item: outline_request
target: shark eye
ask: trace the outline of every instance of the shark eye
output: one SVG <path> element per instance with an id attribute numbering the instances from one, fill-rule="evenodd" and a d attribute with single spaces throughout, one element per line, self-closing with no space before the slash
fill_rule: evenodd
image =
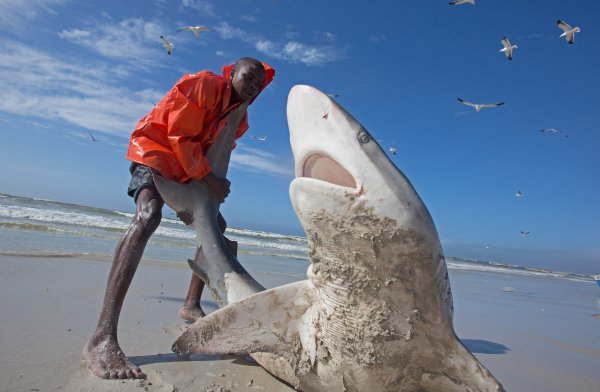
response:
<path id="1" fill-rule="evenodd" d="M 365 129 L 361 128 L 357 135 L 357 140 L 358 138 L 359 143 L 364 144 L 368 143 L 371 139 L 371 137 L 367 131 Z"/>

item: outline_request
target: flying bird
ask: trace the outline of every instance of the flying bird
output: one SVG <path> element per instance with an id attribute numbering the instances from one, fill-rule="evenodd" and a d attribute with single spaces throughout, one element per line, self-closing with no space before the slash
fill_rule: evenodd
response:
<path id="1" fill-rule="evenodd" d="M 394 147 L 390 147 L 389 149 L 389 153 L 390 152 L 394 155 L 398 154 L 397 153 L 397 149 Z"/>
<path id="2" fill-rule="evenodd" d="M 448 3 L 451 5 L 459 5 L 468 3 L 474 5 L 475 5 L 475 0 L 455 0 Z"/>
<path id="3" fill-rule="evenodd" d="M 531 233 L 528 231 L 521 231 L 520 234 L 521 232 L 521 236 L 526 237 Z"/>
<path id="4" fill-rule="evenodd" d="M 168 54 L 171 55 L 174 47 L 174 45 L 169 42 L 165 37 L 161 35 L 160 37 L 163 42 L 163 45 L 167 51 Z"/>
<path id="5" fill-rule="evenodd" d="M 568 24 L 562 20 L 558 20 L 557 23 L 558 27 L 562 29 L 563 33 L 558 37 L 565 37 L 567 42 L 570 44 L 574 44 L 574 39 L 575 33 L 578 33 L 582 30 L 577 26 L 573 28 Z"/>
<path id="6" fill-rule="evenodd" d="M 192 31 L 195 36 L 198 37 L 199 37 L 201 32 L 210 31 L 212 31 L 210 29 L 204 26 L 187 26 L 177 31 L 178 32 L 185 31 L 183 30 L 188 30 Z"/>
<path id="7" fill-rule="evenodd" d="M 508 60 L 512 60 L 512 55 L 513 49 L 519 48 L 516 46 L 518 45 L 512 45 L 506 36 L 502 38 L 501 42 L 504 47 L 498 52 L 504 52 L 504 53 L 508 59 Z"/>
<path id="8" fill-rule="evenodd" d="M 491 104 L 476 104 L 469 101 L 464 100 L 458 97 L 458 101 L 468 106 L 474 107 L 477 112 L 478 112 L 483 108 L 492 108 L 500 106 L 504 104 L 504 102 L 502 102 Z"/>
<path id="9" fill-rule="evenodd" d="M 559 132 L 559 130 L 555 128 L 544 128 L 546 129 L 542 129 L 539 131 L 546 133 L 550 133 L 554 134 Z"/>
<path id="10" fill-rule="evenodd" d="M 262 135 L 264 136 L 253 136 L 251 137 L 260 141 L 266 141 L 268 137 L 267 135 Z"/>
<path id="11" fill-rule="evenodd" d="M 98 139 L 97 140 L 89 130 L 88 132 L 91 138 L 92 142 L 101 142 Z"/>
<path id="12" fill-rule="evenodd" d="M 568 138 L 568 136 L 566 133 L 562 132 L 558 129 L 554 128 L 546 128 L 544 129 L 540 129 L 540 132 L 544 133 L 553 134 L 561 134 L 563 137 Z"/>
<path id="13" fill-rule="evenodd" d="M 524 195 L 521 191 L 517 191 L 515 195 L 517 197 L 523 197 Z"/>

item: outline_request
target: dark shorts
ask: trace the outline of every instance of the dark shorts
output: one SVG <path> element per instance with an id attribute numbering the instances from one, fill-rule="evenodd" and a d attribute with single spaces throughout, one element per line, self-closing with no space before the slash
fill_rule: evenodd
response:
<path id="1" fill-rule="evenodd" d="M 153 180 L 152 169 L 147 166 L 134 162 L 132 162 L 129 169 L 132 176 L 128 189 L 127 193 L 134 199 L 134 202 L 137 202 L 137 198 L 141 190 L 147 187 L 156 187 Z"/>
<path id="2" fill-rule="evenodd" d="M 132 162 L 129 169 L 132 176 L 127 192 L 134 200 L 137 204 L 137 198 L 142 189 L 149 187 L 156 187 L 153 178 L 153 173 L 160 175 L 157 171 L 144 165 L 134 162 Z M 217 222 L 223 234 L 227 226 L 226 222 L 221 213 L 219 212 L 217 216 Z"/>

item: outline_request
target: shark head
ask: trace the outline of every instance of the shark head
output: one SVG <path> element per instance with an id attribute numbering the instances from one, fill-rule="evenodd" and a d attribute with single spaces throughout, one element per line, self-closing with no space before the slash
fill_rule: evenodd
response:
<path id="1" fill-rule="evenodd" d="M 433 241 L 437 241 L 437 233 L 431 217 L 424 204 L 405 175 L 396 167 L 370 133 L 346 111 L 327 95 L 309 86 L 300 85 L 293 87 L 289 94 L 287 113 L 291 144 L 295 160 L 295 173 L 296 177 L 291 186 L 291 195 L 296 211 L 301 214 L 306 210 L 311 210 L 316 208 L 301 195 L 311 194 L 311 200 L 322 199 L 315 197 L 317 194 L 344 208 L 358 202 L 365 203 L 378 214 L 395 220 L 400 227 L 420 233 Z"/>

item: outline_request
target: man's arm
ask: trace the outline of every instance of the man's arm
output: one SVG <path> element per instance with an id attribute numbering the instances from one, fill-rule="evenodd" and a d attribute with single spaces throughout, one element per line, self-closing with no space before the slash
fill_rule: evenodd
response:
<path id="1" fill-rule="evenodd" d="M 219 84 L 209 77 L 186 80 L 174 86 L 174 97 L 167 120 L 167 129 L 168 139 L 172 149 L 185 172 L 187 177 L 199 180 L 205 177 L 211 170 L 210 162 L 204 155 L 204 148 L 203 141 L 205 137 L 204 133 L 214 125 L 216 113 L 216 107 L 219 103 Z"/>

